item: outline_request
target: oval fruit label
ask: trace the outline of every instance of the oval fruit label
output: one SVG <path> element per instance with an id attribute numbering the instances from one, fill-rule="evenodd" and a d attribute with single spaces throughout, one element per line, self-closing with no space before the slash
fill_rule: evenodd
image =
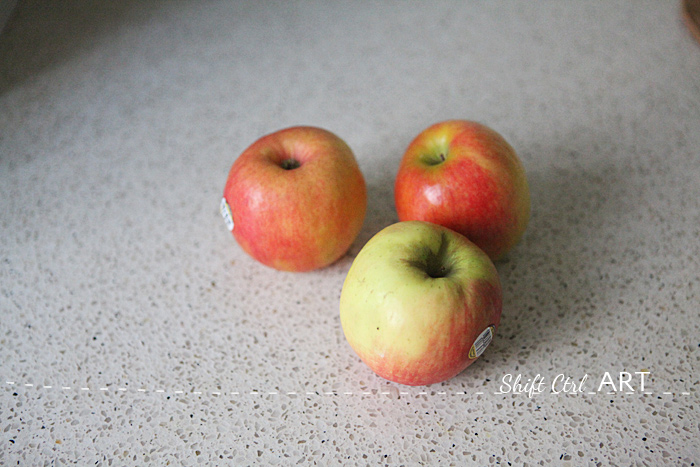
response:
<path id="1" fill-rule="evenodd" d="M 495 325 L 490 325 L 480 334 L 473 344 L 470 350 L 468 355 L 470 359 L 475 359 L 479 357 L 485 350 L 488 346 L 492 340 L 495 332 Z"/>
<path id="2" fill-rule="evenodd" d="M 220 208 L 220 212 L 229 231 L 232 231 L 234 228 L 234 224 L 230 207 L 225 197 L 221 199 Z"/>

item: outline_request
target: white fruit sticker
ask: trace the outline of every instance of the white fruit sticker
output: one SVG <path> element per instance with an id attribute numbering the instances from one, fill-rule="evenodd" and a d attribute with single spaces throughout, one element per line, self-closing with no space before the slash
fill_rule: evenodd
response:
<path id="1" fill-rule="evenodd" d="M 230 207 L 226 199 L 222 198 L 220 205 L 220 212 L 229 231 L 232 231 L 234 228 L 234 224 Z"/>
<path id="2" fill-rule="evenodd" d="M 491 325 L 486 328 L 478 337 L 473 344 L 470 350 L 469 355 L 469 359 L 475 359 L 479 357 L 485 350 L 488 346 L 492 340 L 495 332 L 495 326 Z"/>

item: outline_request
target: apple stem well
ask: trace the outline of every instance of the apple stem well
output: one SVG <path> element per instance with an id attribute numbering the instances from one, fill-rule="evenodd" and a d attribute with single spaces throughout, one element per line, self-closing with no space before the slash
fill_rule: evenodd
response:
<path id="1" fill-rule="evenodd" d="M 280 165 L 284 170 L 293 170 L 300 167 L 301 163 L 296 159 L 292 158 L 288 158 L 288 159 L 283 160 Z"/>
<path id="2" fill-rule="evenodd" d="M 429 166 L 433 166 L 438 165 L 442 163 L 447 159 L 447 154 L 443 151 L 438 152 L 440 153 L 425 154 L 421 157 L 421 161 L 425 164 Z"/>
<path id="3" fill-rule="evenodd" d="M 447 254 L 448 240 L 444 233 L 441 235 L 440 246 L 437 252 L 426 246 L 422 246 L 417 260 L 404 260 L 410 265 L 426 273 L 432 279 L 448 277 L 453 270 L 453 266 L 449 260 Z"/>

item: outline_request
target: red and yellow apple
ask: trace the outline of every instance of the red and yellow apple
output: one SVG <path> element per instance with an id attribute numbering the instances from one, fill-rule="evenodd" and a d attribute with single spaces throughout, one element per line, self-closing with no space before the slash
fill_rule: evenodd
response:
<path id="1" fill-rule="evenodd" d="M 341 324 L 348 343 L 365 363 L 380 376 L 391 381 L 408 385 L 427 385 L 444 381 L 457 375 L 477 359 L 489 344 L 500 321 L 502 302 L 501 285 L 495 266 L 484 252 L 461 234 L 436 224 L 418 221 L 408 221 L 390 225 L 370 239 L 354 260 L 344 282 L 339 303 Z"/>
<path id="2" fill-rule="evenodd" d="M 462 120 L 451 120 L 432 125 L 420 133 L 409 145 L 402 159 L 397 175 L 394 188 L 395 204 L 400 221 L 421 220 L 439 224 L 461 233 L 481 248 L 494 260 L 499 259 L 518 243 L 526 228 L 530 217 L 530 194 L 524 169 L 515 151 L 499 133 L 480 123 Z"/>
<path id="3" fill-rule="evenodd" d="M 245 150 L 234 162 L 229 172 L 221 205 L 221 212 L 229 229 L 242 249 L 262 263 L 275 269 L 289 271 L 309 271 L 329 265 L 344 255 L 358 234 L 363 224 L 367 204 L 366 185 L 358 164 L 349 146 L 335 134 L 320 128 L 299 126 L 284 129 L 262 137 Z"/>

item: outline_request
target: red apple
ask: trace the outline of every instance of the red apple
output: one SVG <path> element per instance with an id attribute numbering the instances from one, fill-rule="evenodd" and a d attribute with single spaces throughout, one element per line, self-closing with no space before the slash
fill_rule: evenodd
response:
<path id="1" fill-rule="evenodd" d="M 292 271 L 309 271 L 329 265 L 345 254 L 362 227 L 367 202 L 365 181 L 351 149 L 341 138 L 324 129 L 298 126 L 281 130 L 260 138 L 242 153 L 233 164 L 228 176 L 221 205 L 221 211 L 229 229 L 243 250 L 262 263 L 279 270 Z"/>
<path id="2" fill-rule="evenodd" d="M 452 120 L 435 124 L 423 131 L 411 142 L 404 155 L 396 178 L 394 194 L 398 216 L 401 221 L 420 220 L 439 224 L 461 233 L 481 248 L 494 260 L 499 259 L 519 241 L 525 230 L 530 216 L 530 194 L 524 169 L 514 150 L 500 134 L 484 125 L 475 122 L 460 120 Z"/>
<path id="3" fill-rule="evenodd" d="M 348 343 L 365 363 L 380 376 L 395 382 L 408 385 L 425 385 L 442 382 L 458 374 L 476 360 L 488 346 L 500 321 L 502 302 L 501 286 L 495 266 L 485 253 L 459 233 L 432 223 L 411 221 L 396 223 L 377 233 L 362 249 L 354 260 L 343 285 L 339 304 L 341 324 Z"/>

